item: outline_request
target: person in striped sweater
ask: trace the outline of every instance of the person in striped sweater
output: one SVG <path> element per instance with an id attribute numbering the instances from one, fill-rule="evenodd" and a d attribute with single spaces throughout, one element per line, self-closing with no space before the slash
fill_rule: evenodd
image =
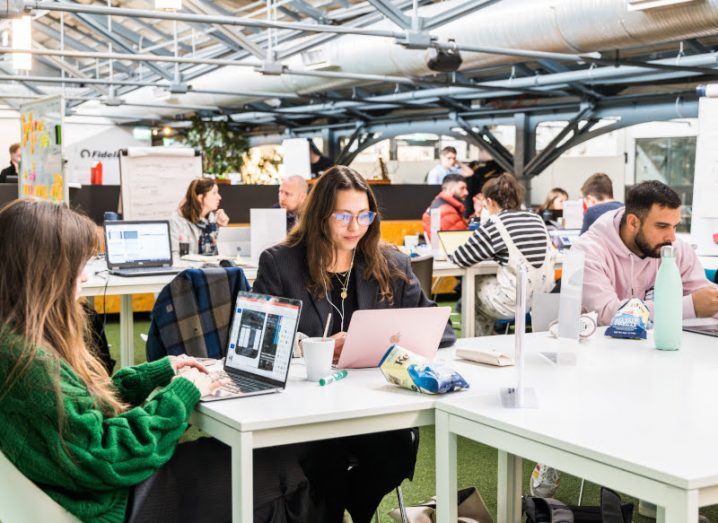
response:
<path id="1" fill-rule="evenodd" d="M 490 215 L 489 220 L 475 231 L 473 235 L 450 256 L 452 261 L 460 266 L 467 267 L 483 261 L 494 260 L 500 264 L 496 275 L 479 277 L 477 281 L 476 330 L 478 336 L 492 334 L 495 319 L 514 319 L 516 303 L 516 276 L 519 265 L 523 265 L 527 270 L 529 286 L 527 296 L 529 302 L 534 292 L 548 292 L 553 286 L 553 263 L 551 257 L 550 238 L 542 219 L 536 214 L 520 209 L 525 190 L 512 174 L 505 173 L 486 182 L 483 187 L 484 203 Z"/>

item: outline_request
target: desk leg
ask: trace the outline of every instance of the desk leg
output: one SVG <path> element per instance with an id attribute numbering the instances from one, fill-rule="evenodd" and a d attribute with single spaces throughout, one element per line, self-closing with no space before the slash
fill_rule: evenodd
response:
<path id="1" fill-rule="evenodd" d="M 449 431 L 449 414 L 437 410 L 435 414 L 435 435 L 436 447 L 435 451 L 436 469 L 437 515 L 437 523 L 457 522 L 457 435 Z"/>
<path id="2" fill-rule="evenodd" d="M 498 452 L 498 481 L 497 504 L 497 521 L 501 522 L 514 523 L 520 522 L 521 516 L 522 474 L 523 476 L 522 458 L 500 450 Z"/>
<path id="3" fill-rule="evenodd" d="M 657 507 L 657 523 L 698 523 L 698 511 L 699 507 L 697 490 L 690 491 L 682 491 L 669 499 L 664 506 Z"/>
<path id="4" fill-rule="evenodd" d="M 253 456 L 252 433 L 245 432 L 237 433 L 232 446 L 231 459 L 232 511 L 232 523 L 253 523 Z"/>
<path id="5" fill-rule="evenodd" d="M 134 357 L 133 335 L 134 337 L 133 321 L 132 295 L 128 294 L 126 295 L 121 295 L 120 324 L 120 364 L 121 368 L 133 365 Z"/>
<path id="6" fill-rule="evenodd" d="M 475 272 L 471 270 L 467 270 L 465 275 L 462 278 L 462 337 L 475 337 L 475 304 L 476 296 L 475 292 L 476 276 Z"/>

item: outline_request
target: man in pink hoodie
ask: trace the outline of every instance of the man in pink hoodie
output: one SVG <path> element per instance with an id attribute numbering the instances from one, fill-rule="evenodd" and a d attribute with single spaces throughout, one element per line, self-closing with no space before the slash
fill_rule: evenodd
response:
<path id="1" fill-rule="evenodd" d="M 583 311 L 597 311 L 600 325 L 608 325 L 619 307 L 627 300 L 634 297 L 645 301 L 652 313 L 653 307 L 653 289 L 660 262 L 660 249 L 666 245 L 674 245 L 677 253 L 676 260 L 683 282 L 683 318 L 712 317 L 718 314 L 718 287 L 707 279 L 703 268 L 691 246 L 676 238 L 675 232 L 680 220 L 681 201 L 677 193 L 665 184 L 655 181 L 647 181 L 634 186 L 627 195 L 625 208 L 608 212 L 599 218 L 586 233 L 571 248 L 585 252 L 585 266 L 582 305 Z"/>

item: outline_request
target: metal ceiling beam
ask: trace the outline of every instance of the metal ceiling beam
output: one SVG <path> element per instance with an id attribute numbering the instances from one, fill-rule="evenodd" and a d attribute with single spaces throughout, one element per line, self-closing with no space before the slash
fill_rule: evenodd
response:
<path id="1" fill-rule="evenodd" d="M 40 22 L 41 19 L 33 21 L 33 28 L 52 38 L 59 43 L 61 40 L 61 36 L 60 32 L 50 26 Z M 67 33 L 68 26 L 66 25 L 64 40 L 65 44 L 72 49 L 89 52 L 94 52 L 96 48 L 91 47 L 68 35 Z M 115 66 L 118 70 L 128 74 L 133 74 L 132 69 L 124 64 L 120 63 L 116 63 Z M 83 35 L 83 37 L 93 38 L 89 35 Z M 93 40 L 100 44 L 99 40 L 93 39 Z M 74 32 L 78 32 L 75 28 Z"/>
<path id="2" fill-rule="evenodd" d="M 27 77 L 20 76 L 17 81 L 31 92 L 36 94 L 45 95 L 47 93 L 38 87 L 31 84 L 30 81 L 25 78 Z M 0 71 L 3 71 L 7 73 L 14 74 L 14 70 L 5 64 L 0 61 Z"/>
<path id="3" fill-rule="evenodd" d="M 408 31 L 412 26 L 412 19 L 406 15 L 389 0 L 367 0 L 372 5 L 388 19 L 400 28 Z"/>
<path id="4" fill-rule="evenodd" d="M 291 0 L 287 3 L 299 12 L 315 20 L 321 24 L 330 24 L 333 20 L 327 13 L 311 5 L 304 0 Z"/>
<path id="5" fill-rule="evenodd" d="M 120 48 L 131 54 L 136 52 L 136 50 L 126 43 L 100 23 L 93 18 L 81 12 L 76 12 L 75 15 L 78 20 L 92 30 L 98 32 Z M 144 58 L 142 61 L 152 70 L 165 79 L 172 80 L 173 77 L 171 73 L 161 68 L 147 59 L 149 58 Z M 150 57 L 149 59 L 154 59 L 154 57 Z"/>
<path id="6" fill-rule="evenodd" d="M 463 129 L 476 145 L 488 152 L 495 161 L 505 170 L 509 172 L 513 172 L 514 159 L 513 155 L 509 152 L 489 130 L 486 126 L 478 128 L 469 124 L 467 121 L 457 114 L 453 114 L 449 117 L 462 129 Z"/>
<path id="7" fill-rule="evenodd" d="M 342 34 L 354 34 L 386 38 L 394 38 L 401 35 L 393 31 L 373 29 L 359 29 L 321 24 L 295 23 L 262 20 L 251 18 L 214 15 L 201 15 L 182 13 L 176 13 L 143 9 L 135 9 L 108 7 L 61 2 L 41 1 L 25 1 L 25 9 L 56 11 L 82 14 L 83 13 L 154 19 L 175 20 L 187 23 L 222 24 L 258 28 L 265 28 L 286 29 L 310 32 L 324 32 Z"/>
<path id="8" fill-rule="evenodd" d="M 601 99 L 604 95 L 580 82 L 570 82 L 568 85 L 573 89 L 584 95 L 594 99 Z M 550 73 L 566 72 L 570 70 L 562 64 L 549 60 L 539 60 L 539 64 Z"/>
<path id="9" fill-rule="evenodd" d="M 574 117 L 569 120 L 567 124 L 551 141 L 547 146 L 527 163 L 524 169 L 525 176 L 531 176 L 534 171 L 542 172 L 540 166 L 545 162 L 552 163 L 552 155 L 555 151 L 570 134 L 574 137 L 587 130 L 598 121 L 592 117 L 594 109 L 591 105 L 579 111 Z M 584 127 L 579 128 L 581 120 L 588 120 Z"/>
<path id="10" fill-rule="evenodd" d="M 165 83 L 119 80 L 100 79 L 90 78 L 52 77 L 16 75 L 13 70 L 12 74 L 0 75 L 0 81 L 11 81 L 59 84 L 63 83 L 83 85 L 107 85 L 141 87 L 155 87 L 166 88 L 170 86 Z M 241 91 L 229 91 L 205 89 L 199 89 L 195 90 L 190 86 L 190 92 L 201 94 L 211 94 L 233 96 L 245 96 L 263 98 L 269 97 L 276 98 L 301 99 L 299 95 L 269 92 Z"/>
<path id="11" fill-rule="evenodd" d="M 60 70 L 79 79 L 87 80 L 89 78 L 78 69 L 65 61 L 54 56 L 40 57 L 49 62 Z M 108 90 L 98 85 L 91 87 L 101 95 L 108 95 Z M 46 49 L 46 48 L 33 40 L 34 46 L 39 49 Z"/>
<path id="12" fill-rule="evenodd" d="M 265 59 L 266 55 L 265 51 L 254 43 L 248 37 L 241 33 L 241 31 L 217 24 L 211 24 L 211 27 L 215 28 L 218 32 L 226 37 L 235 44 L 248 51 L 253 55 L 261 60 Z M 204 14 L 215 15 L 219 14 L 216 9 L 201 0 L 185 0 L 185 4 L 190 11 L 199 14 Z"/>

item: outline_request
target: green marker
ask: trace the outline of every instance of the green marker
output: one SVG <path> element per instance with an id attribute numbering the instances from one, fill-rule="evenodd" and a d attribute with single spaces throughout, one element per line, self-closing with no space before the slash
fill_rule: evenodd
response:
<path id="1" fill-rule="evenodd" d="M 348 370 L 342 370 L 330 376 L 328 376 L 320 379 L 319 382 L 320 386 L 324 386 L 345 378 L 348 374 Z"/>

